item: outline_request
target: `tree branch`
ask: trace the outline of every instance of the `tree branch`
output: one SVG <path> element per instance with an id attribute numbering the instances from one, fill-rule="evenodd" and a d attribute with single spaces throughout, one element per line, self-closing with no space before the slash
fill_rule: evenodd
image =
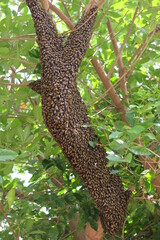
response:
<path id="1" fill-rule="evenodd" d="M 30 85 L 28 84 L 30 83 L 26 83 L 18 84 L 10 83 L 0 82 L 0 85 L 8 86 L 17 87 L 22 87 Z"/>
<path id="2" fill-rule="evenodd" d="M 49 6 L 51 10 L 57 14 L 61 20 L 65 22 L 66 24 L 71 30 L 74 29 L 74 25 L 72 21 L 63 13 L 54 5 L 49 2 Z"/>
<path id="3" fill-rule="evenodd" d="M 29 41 L 33 41 L 37 40 L 34 38 L 30 38 L 20 37 L 16 36 L 18 37 L 6 38 L 0 38 L 0 42 L 11 40 L 24 40 L 22 41 L 26 40 Z"/>
<path id="4" fill-rule="evenodd" d="M 5 218 L 10 228 L 10 229 L 13 234 L 13 235 L 15 238 L 17 240 L 19 239 L 11 224 L 8 218 L 7 219 L 7 214 L 5 212 L 3 208 L 3 207 L 2 203 L 0 206 L 0 210 Z"/>
<path id="5" fill-rule="evenodd" d="M 8 56 L 0 56 L 0 58 L 8 60 L 13 60 L 18 61 L 25 64 L 36 66 L 36 65 L 37 64 L 33 63 L 20 59 Z"/>
<path id="6" fill-rule="evenodd" d="M 49 13 L 49 9 L 50 9 L 48 0 L 40 0 L 41 3 L 44 10 L 48 13 Z"/>
<path id="7" fill-rule="evenodd" d="M 63 0 L 61 0 L 62 3 L 67 14 L 69 19 L 71 20 L 71 17 L 67 8 L 66 5 Z"/>
<path id="8" fill-rule="evenodd" d="M 114 69 L 114 67 L 115 67 L 117 62 L 124 47 L 128 39 L 128 38 L 130 35 L 132 28 L 133 25 L 138 11 L 138 5 L 137 7 L 134 14 L 133 18 L 128 31 L 123 43 L 119 51 L 119 53 L 116 58 L 109 72 L 108 71 L 108 75 L 109 79 Z"/>
<path id="9" fill-rule="evenodd" d="M 110 36 L 110 38 L 112 42 L 113 47 L 116 57 L 116 59 L 119 54 L 119 59 L 118 57 L 117 62 L 119 69 L 119 77 L 123 77 L 121 76 L 126 72 L 126 69 L 123 62 L 121 54 L 120 55 L 119 50 L 117 42 L 115 38 L 115 35 L 113 30 L 112 25 L 110 20 L 108 20 L 107 25 Z M 121 79 L 120 83 L 121 89 L 124 96 L 123 97 L 123 101 L 129 104 L 129 101 L 127 95 L 128 95 L 126 83 L 126 77 L 124 77 Z"/>
<path id="10" fill-rule="evenodd" d="M 122 113 L 121 117 L 124 122 L 126 122 L 125 113 L 126 110 L 124 105 L 122 103 L 119 97 L 116 92 L 116 91 L 107 75 L 106 74 L 99 62 L 97 60 L 93 60 L 91 61 L 96 71 L 103 83 L 106 89 L 108 94 L 112 100 L 113 103 L 118 112 L 122 112 Z"/>

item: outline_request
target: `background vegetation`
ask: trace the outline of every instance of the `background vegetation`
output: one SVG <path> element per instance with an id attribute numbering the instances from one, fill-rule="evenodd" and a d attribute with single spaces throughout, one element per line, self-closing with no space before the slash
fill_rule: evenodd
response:
<path id="1" fill-rule="evenodd" d="M 158 0 L 145 0 L 141 1 L 133 0 L 110 0 L 105 3 L 98 13 L 91 45 L 81 65 L 77 80 L 79 90 L 88 108 L 88 112 L 97 135 L 108 154 L 109 164 L 116 166 L 112 174 L 118 173 L 121 177 L 125 188 L 132 188 L 133 192 L 130 202 L 125 223 L 122 229 L 117 234 L 114 239 L 160 239 L 160 202 L 158 196 L 160 192 L 160 143 L 160 47 L 160 32 L 159 27 L 160 9 Z M 76 239 L 76 234 L 80 232 L 88 221 L 95 230 L 97 227 L 98 211 L 84 186 L 74 170 L 65 159 L 59 147 L 50 135 L 44 125 L 41 113 L 41 101 L 39 96 L 26 86 L 29 80 L 41 79 L 40 68 L 39 51 L 36 41 L 35 31 L 30 13 L 24 1 L 2 0 L 0 4 L 0 99 L 0 239 L 50 240 L 64 239 L 71 240 Z M 89 1 L 72 0 L 59 1 L 55 4 L 61 12 L 65 14 L 75 24 Z M 59 32 L 68 34 L 70 30 L 61 18 L 51 11 Z M 114 86 L 118 97 L 122 102 L 123 117 L 118 113 L 114 97 L 107 84 Z M 105 75 L 100 75 L 100 69 L 96 70 L 97 59 Z M 127 81 L 127 98 L 124 90 L 123 79 Z M 104 233 L 104 239 L 111 239 L 111 237 Z M 79 218 L 77 228 L 73 224 Z M 90 142 L 89 144 L 94 147 L 96 143 Z"/>

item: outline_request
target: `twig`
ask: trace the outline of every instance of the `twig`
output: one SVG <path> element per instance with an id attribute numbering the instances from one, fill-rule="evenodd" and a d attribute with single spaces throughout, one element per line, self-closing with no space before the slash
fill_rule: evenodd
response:
<path id="1" fill-rule="evenodd" d="M 32 38 L 18 37 L 13 37 L 11 38 L 0 38 L 0 42 L 11 40 L 21 40 L 26 41 L 24 40 L 29 41 L 35 41 L 36 39 L 37 38 Z"/>
<path id="2" fill-rule="evenodd" d="M 145 230 L 153 225 L 153 222 L 151 223 L 142 229 L 136 236 L 131 239 L 134 240 L 138 239 L 138 235 L 139 237 L 144 231 Z"/>
<path id="3" fill-rule="evenodd" d="M 134 23 L 138 10 L 138 5 L 136 9 L 132 20 L 127 34 L 121 47 L 119 51 L 119 53 L 116 58 L 109 72 L 108 71 L 108 75 L 109 79 L 113 71 L 115 66 L 116 66 L 117 60 L 118 60 L 123 49 L 127 41 L 132 29 L 132 27 Z"/>
<path id="4" fill-rule="evenodd" d="M 63 0 L 61 0 L 62 4 L 63 5 L 69 19 L 70 19 L 72 22 L 71 17 L 67 8 L 66 5 Z"/>
<path id="5" fill-rule="evenodd" d="M 121 77 L 126 71 L 126 69 L 123 62 L 121 54 L 119 52 L 117 41 L 116 41 L 114 32 L 112 26 L 111 22 L 112 21 L 108 20 L 107 25 L 109 31 L 110 37 L 116 57 L 116 59 L 119 54 L 119 57 L 117 61 L 119 69 L 119 77 Z M 121 79 L 120 84 L 123 95 L 124 93 L 123 100 L 123 101 L 129 104 L 129 101 L 127 95 L 128 95 L 126 83 L 126 77 L 125 77 Z"/>
<path id="6" fill-rule="evenodd" d="M 8 86 L 17 87 L 21 87 L 28 86 L 29 83 L 24 83 L 20 84 L 10 83 L 0 82 L 0 85 Z"/>
<path id="7" fill-rule="evenodd" d="M 142 197 L 134 197 L 135 200 L 145 200 L 152 201 L 159 202 L 159 199 L 150 198 Z"/>
<path id="8" fill-rule="evenodd" d="M 126 219 L 123 224 L 122 231 L 122 233 L 121 240 L 125 240 L 124 235 L 125 227 Z"/>
<path id="9" fill-rule="evenodd" d="M 78 19 L 80 19 L 81 13 L 82 2 L 80 0 L 80 5 L 78 13 Z"/>
<path id="10" fill-rule="evenodd" d="M 102 8 L 103 4 L 107 1 L 105 0 L 101 0 L 98 4 L 98 8 Z"/>
<path id="11" fill-rule="evenodd" d="M 100 23 L 104 17 L 107 13 L 114 1 L 115 0 L 112 0 L 109 5 L 105 12 L 103 14 L 100 18 L 98 22 L 97 22 L 94 27 L 96 30 L 97 25 L 98 27 Z"/>
<path id="12" fill-rule="evenodd" d="M 12 72 L 10 76 L 11 80 L 11 84 L 12 84 L 15 84 L 15 80 L 16 70 L 14 66 L 12 64 L 11 69 Z M 11 86 L 10 91 L 13 92 L 13 88 L 12 85 Z"/>
<path id="13" fill-rule="evenodd" d="M 2 204 L 0 206 L 0 210 L 5 218 L 10 228 L 10 229 L 14 236 L 16 240 L 18 240 L 19 239 L 11 224 L 7 217 L 7 215 L 4 210 Z"/>
<path id="14" fill-rule="evenodd" d="M 36 66 L 36 65 L 37 64 L 33 63 L 20 59 L 8 56 L 0 56 L 0 58 L 8 60 L 13 60 L 18 61 L 22 63 L 31 65 Z"/>

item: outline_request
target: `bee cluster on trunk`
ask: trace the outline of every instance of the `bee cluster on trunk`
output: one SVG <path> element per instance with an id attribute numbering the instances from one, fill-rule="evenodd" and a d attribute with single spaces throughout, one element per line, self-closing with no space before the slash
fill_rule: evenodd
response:
<path id="1" fill-rule="evenodd" d="M 93 128 L 89 126 L 91 123 L 84 103 L 77 88 L 76 81 L 77 72 L 88 47 L 97 13 L 97 6 L 93 6 L 86 12 L 83 15 L 64 43 L 58 33 L 55 25 L 50 14 L 40 7 L 38 0 L 26 0 L 28 6 L 31 12 L 35 27 L 37 36 L 37 41 L 40 49 L 41 75 L 42 80 L 31 83 L 28 86 L 40 94 L 42 99 L 42 113 L 45 124 L 51 134 L 62 150 L 66 157 L 75 169 L 93 198 L 99 210 L 102 224 L 104 228 L 108 233 L 113 234 L 122 226 L 125 218 L 129 196 L 129 191 L 124 190 L 120 177 L 116 174 L 110 174 L 111 168 L 106 167 L 108 161 L 106 158 L 106 153 L 102 146 L 98 145 L 93 148 L 89 145 L 89 141 L 95 141 L 96 137 Z"/>

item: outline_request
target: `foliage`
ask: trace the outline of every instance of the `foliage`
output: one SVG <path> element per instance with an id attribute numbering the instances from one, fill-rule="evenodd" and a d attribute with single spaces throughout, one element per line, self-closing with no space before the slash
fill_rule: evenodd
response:
<path id="1" fill-rule="evenodd" d="M 159 239 L 160 231 L 160 224 L 158 220 L 160 214 L 158 197 L 152 181 L 155 177 L 155 171 L 144 169 L 139 159 L 139 155 L 145 156 L 147 162 L 151 159 L 158 162 L 160 150 L 160 84 L 159 77 L 160 59 L 159 55 L 160 49 L 159 31 L 150 39 L 149 35 L 154 29 L 159 20 L 160 7 L 157 0 L 135 1 L 115 0 L 110 7 L 111 1 L 107 1 L 99 12 L 91 45 L 81 65 L 77 80 L 78 86 L 85 103 L 88 107 L 88 112 L 96 133 L 107 152 L 109 161 L 108 166 L 114 165 L 115 167 L 111 174 L 119 173 L 126 189 L 135 186 L 130 202 L 124 229 L 118 233 L 115 239 L 120 239 L 122 235 L 124 239 Z M 80 213 L 80 220 L 77 227 L 79 232 L 84 227 L 86 222 L 90 222 L 91 226 L 95 228 L 98 216 L 98 212 L 91 198 L 74 170 L 65 159 L 59 147 L 51 137 L 44 125 L 41 113 L 41 106 L 40 97 L 30 89 L 26 87 L 5 86 L 5 83 L 19 84 L 40 78 L 40 69 L 39 50 L 35 38 L 35 31 L 29 11 L 24 1 L 1 0 L 0 20 L 1 37 L 0 46 L 0 167 L 0 204 L 3 209 L 0 213 L 0 239 L 16 239 L 8 224 L 8 219 L 16 234 L 27 240 L 58 239 L 73 239 L 69 224 L 71 218 L 76 219 L 76 213 Z M 144 52 L 140 57 L 127 80 L 129 103 L 126 117 L 129 125 L 121 121 L 120 116 L 116 111 L 112 102 L 91 63 L 90 59 L 99 59 L 107 74 L 115 60 L 115 56 L 112 44 L 108 35 L 106 24 L 108 18 L 111 20 L 118 44 L 121 47 L 127 33 L 138 3 L 139 1 L 139 11 L 134 23 L 130 36 L 121 54 L 125 65 L 130 69 L 132 65 L 126 65 L 145 38 L 149 42 Z M 80 6 L 80 0 L 66 0 L 66 5 L 72 19 L 76 22 L 82 9 L 87 5 L 88 1 L 86 0 Z M 120 90 L 118 78 L 118 70 L 116 66 L 110 78 L 122 100 L 123 95 Z M 59 32 L 69 31 L 65 24 L 54 14 L 55 19 Z M 67 14 L 62 1 L 58 1 L 57 6 L 63 12 Z M 96 142 L 89 143 L 93 148 Z M 108 7 L 108 13 L 104 14 Z M 3 213 L 7 213 L 7 218 Z"/>

